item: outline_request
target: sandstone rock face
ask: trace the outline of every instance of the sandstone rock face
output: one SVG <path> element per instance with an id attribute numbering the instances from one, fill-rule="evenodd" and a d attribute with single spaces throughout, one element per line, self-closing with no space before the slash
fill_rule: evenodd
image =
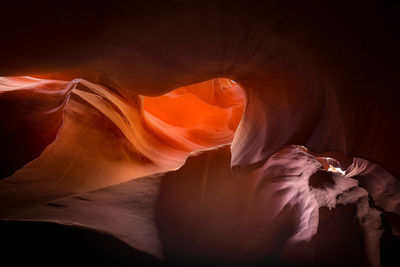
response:
<path id="1" fill-rule="evenodd" d="M 0 136 L 0 218 L 9 221 L 45 221 L 93 230 L 110 235 L 169 264 L 219 263 L 223 264 L 388 265 L 396 259 L 400 241 L 400 185 L 399 128 L 400 107 L 396 96 L 399 86 L 399 4 L 391 1 L 360 1 L 327 3 L 267 1 L 164 1 L 160 2 L 124 1 L 85 3 L 72 0 L 58 7 L 45 2 L 24 5 L 9 3 L 2 6 L 0 52 L 0 122 L 3 127 Z"/>

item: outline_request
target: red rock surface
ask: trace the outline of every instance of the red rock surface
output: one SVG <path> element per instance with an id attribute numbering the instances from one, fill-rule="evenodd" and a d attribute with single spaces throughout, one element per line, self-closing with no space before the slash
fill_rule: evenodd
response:
<path id="1" fill-rule="evenodd" d="M 284 2 L 280 1 L 141 1 L 83 2 L 71 0 L 56 7 L 51 2 L 5 3 L 1 10 L 0 122 L 3 127 L 0 133 L 0 218 L 6 219 L 54 221 L 104 232 L 169 263 L 195 262 L 332 265 L 388 265 L 398 258 L 400 209 L 399 105 L 396 94 L 399 87 L 399 4 L 391 1 Z M 148 187 L 132 179 L 160 179 Z M 213 150 L 190 154 L 194 150 L 213 148 Z M 163 174 L 158 178 L 147 178 L 154 174 Z"/>

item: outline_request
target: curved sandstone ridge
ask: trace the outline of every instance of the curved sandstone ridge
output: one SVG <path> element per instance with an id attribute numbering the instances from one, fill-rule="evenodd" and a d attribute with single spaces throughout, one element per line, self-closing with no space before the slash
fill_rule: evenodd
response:
<path id="1" fill-rule="evenodd" d="M 167 95 L 157 98 L 153 98 L 137 96 L 135 102 L 126 100 L 106 88 L 81 79 L 76 79 L 70 82 L 23 77 L 0 79 L 0 98 L 2 102 L 16 104 L 20 101 L 22 105 L 12 110 L 12 117 L 8 117 L 9 111 L 1 115 L 5 125 L 9 125 L 8 132 L 3 133 L 7 138 L 0 140 L 10 148 L 1 152 L 3 157 L 11 161 L 17 161 L 22 165 L 28 163 L 14 174 L 0 182 L 1 214 L 2 218 L 17 214 L 37 205 L 54 199 L 88 191 L 147 175 L 179 168 L 184 162 L 190 152 L 231 142 L 235 131 L 240 121 L 244 103 L 244 96 L 240 87 L 224 79 L 217 79 L 178 89 Z M 30 150 L 32 145 L 36 150 L 34 155 L 19 157 L 24 150 Z M 21 141 L 28 146 L 15 151 Z M 186 109 L 192 107 L 191 113 Z M 15 119 L 9 123 L 10 118 Z M 24 104 L 29 101 L 29 105 Z"/>
<path id="2" fill-rule="evenodd" d="M 397 176 L 400 172 L 398 137 L 400 133 L 397 125 L 399 110 L 396 98 L 392 96 L 399 86 L 397 62 L 398 56 L 397 4 L 374 2 L 362 3 L 345 1 L 341 3 L 293 3 L 289 6 L 279 1 L 262 1 L 255 3 L 244 1 L 206 1 L 202 4 L 178 1 L 162 3 L 127 1 L 114 1 L 110 3 L 83 4 L 72 1 L 55 11 L 45 3 L 35 3 L 30 6 L 4 6 L 1 22 L 5 27 L 0 48 L 4 56 L 0 68 L 0 76 L 28 75 L 70 80 L 79 77 L 94 83 L 105 85 L 128 99 L 138 95 L 160 95 L 179 87 L 218 77 L 227 77 L 241 84 L 248 94 L 243 123 L 232 146 L 232 165 L 242 168 L 262 162 L 287 144 L 303 144 L 318 152 L 334 150 L 375 161 L 384 166 Z M 20 19 L 12 25 L 16 13 Z"/>
<path id="3" fill-rule="evenodd" d="M 168 263 L 256 263 L 322 265 L 386 265 L 398 257 L 400 225 L 400 185 L 399 128 L 400 107 L 396 93 L 399 87 L 399 4 L 391 1 L 336 1 L 331 3 L 310 1 L 285 2 L 276 0 L 260 1 L 128 1 L 96 2 L 71 0 L 57 8 L 51 3 L 3 4 L 0 18 L 2 32 L 0 74 L 0 123 L 4 126 L 0 134 L 0 219 L 42 220 L 91 229 L 109 234 Z"/>
<path id="4" fill-rule="evenodd" d="M 400 197 L 388 184 L 398 187 L 400 183 L 384 170 L 365 160 L 357 159 L 350 165 L 345 175 L 339 172 L 328 172 L 323 165 L 326 161 L 333 162 L 330 158 L 314 156 L 296 146 L 288 147 L 275 154 L 262 167 L 246 174 L 233 174 L 230 170 L 230 156 L 229 145 L 213 150 L 203 152 L 190 156 L 181 169 L 158 176 L 144 177 L 75 196 L 50 202 L 12 219 L 27 221 L 47 221 L 68 225 L 87 228 L 109 234 L 138 249 L 171 263 L 275 264 L 306 264 L 361 265 L 380 266 L 381 236 L 390 229 L 383 229 L 381 215 L 390 212 L 400 215 L 399 205 Z M 331 181 L 315 185 L 310 182 L 321 173 L 330 176 Z M 372 193 L 368 193 L 366 185 L 374 184 L 377 178 L 380 184 Z M 390 193 L 393 199 L 383 204 L 380 200 Z M 395 226 L 397 222 L 391 217 L 383 217 Z M 372 203 L 370 197 L 377 201 Z"/>

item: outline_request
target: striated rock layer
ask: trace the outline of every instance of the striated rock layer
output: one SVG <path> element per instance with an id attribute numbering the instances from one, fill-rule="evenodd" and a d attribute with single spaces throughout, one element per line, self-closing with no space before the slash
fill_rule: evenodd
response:
<path id="1" fill-rule="evenodd" d="M 12 175 L 0 181 L 0 217 L 5 218 L 28 210 L 35 206 L 55 199 L 85 192 L 139 177 L 180 168 L 191 151 L 232 142 L 234 132 L 239 123 L 244 103 L 244 95 L 240 87 L 223 79 L 207 81 L 200 84 L 179 89 L 159 98 L 154 98 L 137 96 L 135 102 L 129 101 L 103 87 L 81 79 L 76 79 L 70 82 L 21 77 L 19 78 L 1 78 L 0 99 L 4 102 L 17 105 L 17 109 L 13 111 L 13 117 L 9 117 L 7 112 L 1 115 L 5 125 L 9 125 L 0 142 L 10 149 L 1 150 L 1 156 L 11 162 L 15 161 L 20 165 L 27 164 Z M 181 113 L 188 107 L 192 107 L 192 112 L 180 115 L 176 120 L 177 114 Z M 7 169 L 2 174 L 9 174 L 10 166 L 4 165 Z M 20 156 L 24 150 L 31 151 L 28 155 Z M 41 103 L 30 102 L 34 96 Z M 21 143 L 29 146 L 17 150 Z M 30 101 L 29 105 L 23 105 L 25 101 Z M 21 108 L 16 101 L 22 102 Z M 14 120 L 8 124 L 9 118 Z M 221 100 L 221 95 L 226 97 Z"/>
<path id="2" fill-rule="evenodd" d="M 140 1 L 84 2 L 71 0 L 55 8 L 51 2 L 3 4 L 1 9 L 0 122 L 3 127 L 0 133 L 0 218 L 21 228 L 30 221 L 45 221 L 93 230 L 112 236 L 167 263 L 239 263 L 327 265 L 388 265 L 398 259 L 400 223 L 400 187 L 399 126 L 400 108 L 396 95 L 399 85 L 399 4 L 391 1 L 338 1 L 330 3 L 266 1 Z"/>

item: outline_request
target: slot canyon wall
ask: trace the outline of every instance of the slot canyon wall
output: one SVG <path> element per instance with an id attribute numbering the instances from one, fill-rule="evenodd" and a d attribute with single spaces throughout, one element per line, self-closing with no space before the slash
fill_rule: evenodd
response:
<path id="1" fill-rule="evenodd" d="M 399 128 L 400 107 L 396 93 L 399 88 L 400 4 L 394 1 L 292 1 L 136 1 L 82 2 L 73 0 L 56 4 L 52 2 L 6 3 L 1 9 L 0 76 L 0 229 L 5 245 L 4 258 L 17 262 L 53 265 L 55 260 L 72 263 L 172 265 L 221 265 L 394 266 L 400 265 L 400 185 Z"/>

